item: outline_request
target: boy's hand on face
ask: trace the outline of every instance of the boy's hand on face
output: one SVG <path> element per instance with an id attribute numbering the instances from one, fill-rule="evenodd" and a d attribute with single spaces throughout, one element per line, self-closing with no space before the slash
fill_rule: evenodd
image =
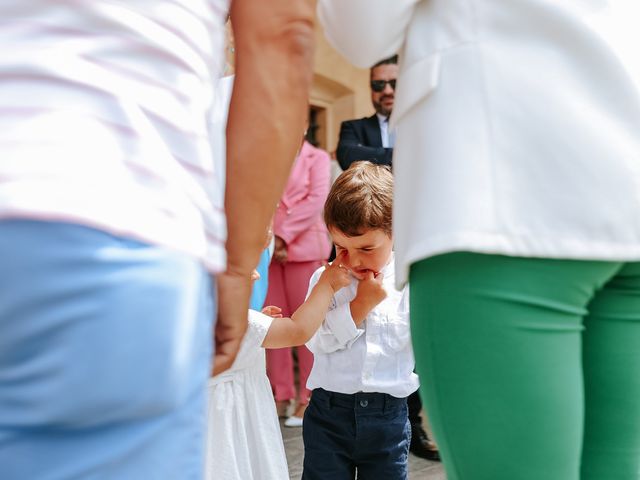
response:
<path id="1" fill-rule="evenodd" d="M 325 282 L 331 287 L 334 293 L 350 284 L 351 280 L 349 273 L 346 267 L 344 267 L 342 263 L 345 258 L 344 252 L 340 252 L 336 258 L 331 264 L 327 264 L 324 271 L 322 273 L 318 283 Z"/>
<path id="2" fill-rule="evenodd" d="M 380 272 L 376 274 L 369 270 L 364 276 L 365 277 L 358 282 L 357 293 L 352 303 L 356 306 L 358 311 L 362 313 L 367 314 L 387 297 L 387 293 L 384 288 L 383 285 L 384 274 Z"/>
<path id="3" fill-rule="evenodd" d="M 371 310 L 380 303 L 387 297 L 387 293 L 384 289 L 383 285 L 384 275 L 380 272 L 375 274 L 371 271 L 367 271 L 363 279 L 359 281 L 356 298 L 361 298 L 371 305 Z"/>

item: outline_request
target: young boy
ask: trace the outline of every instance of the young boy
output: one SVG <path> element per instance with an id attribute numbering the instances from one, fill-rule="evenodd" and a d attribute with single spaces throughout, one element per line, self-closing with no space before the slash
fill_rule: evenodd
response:
<path id="1" fill-rule="evenodd" d="M 351 284 L 336 292 L 323 324 L 306 345 L 314 353 L 314 363 L 307 385 L 313 392 L 310 403 L 304 417 L 303 432 L 305 451 L 303 480 L 343 480 L 358 478 L 399 480 L 408 478 L 407 460 L 410 436 L 406 397 L 419 388 L 418 377 L 413 373 L 414 361 L 410 340 L 407 292 L 394 289 L 394 272 L 392 228 L 393 177 L 388 168 L 367 162 L 357 162 L 339 176 L 332 188 L 325 204 L 324 217 L 341 264 L 351 275 Z M 310 279 L 310 290 L 314 286 L 323 270 L 319 268 Z"/>

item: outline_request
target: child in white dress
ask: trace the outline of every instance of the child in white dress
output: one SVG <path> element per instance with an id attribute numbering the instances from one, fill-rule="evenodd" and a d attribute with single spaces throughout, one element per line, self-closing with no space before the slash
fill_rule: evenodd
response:
<path id="1" fill-rule="evenodd" d="M 206 479 L 211 480 L 284 480 L 289 478 L 284 448 L 274 401 L 269 381 L 266 374 L 265 348 L 278 348 L 302 345 L 309 340 L 323 321 L 335 293 L 350 282 L 349 274 L 337 258 L 332 265 L 327 266 L 307 299 L 290 318 L 282 318 L 278 307 L 267 307 L 262 311 L 269 315 L 249 309 L 249 326 L 235 361 L 230 369 L 210 379 L 209 386 Z"/>

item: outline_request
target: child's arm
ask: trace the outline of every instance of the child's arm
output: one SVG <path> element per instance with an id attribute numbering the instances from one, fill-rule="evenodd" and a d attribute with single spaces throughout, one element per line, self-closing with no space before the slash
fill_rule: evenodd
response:
<path id="1" fill-rule="evenodd" d="M 350 284 L 350 278 L 347 270 L 340 266 L 339 260 L 337 259 L 330 265 L 326 266 L 319 279 L 306 301 L 298 308 L 291 318 L 274 318 L 262 345 L 266 348 L 278 348 L 304 345 L 313 335 L 323 322 L 335 292 Z"/>

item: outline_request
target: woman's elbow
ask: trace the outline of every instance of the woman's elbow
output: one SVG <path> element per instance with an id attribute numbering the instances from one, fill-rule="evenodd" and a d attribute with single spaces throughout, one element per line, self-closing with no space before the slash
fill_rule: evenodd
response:
<path id="1" fill-rule="evenodd" d="M 310 63 L 312 62 L 315 43 L 315 36 L 313 24 L 303 19 L 292 20 L 285 25 L 279 36 L 281 44 L 294 59 Z"/>
<path id="2" fill-rule="evenodd" d="M 292 346 L 300 346 L 304 345 L 311 340 L 315 332 L 308 329 L 303 328 L 295 332 L 292 338 Z"/>

